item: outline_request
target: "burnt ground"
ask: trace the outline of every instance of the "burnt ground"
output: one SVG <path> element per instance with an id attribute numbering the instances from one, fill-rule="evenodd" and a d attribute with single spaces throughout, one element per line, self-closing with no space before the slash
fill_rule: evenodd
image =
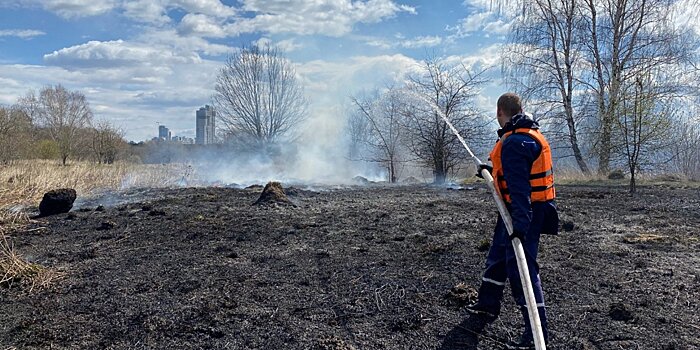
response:
<path id="1" fill-rule="evenodd" d="M 496 349 L 520 332 L 520 318 L 508 291 L 500 319 L 486 327 L 478 337 L 471 332 L 477 326 L 450 289 L 463 282 L 463 301 L 469 300 L 470 287 L 478 287 L 487 245 L 495 220 L 495 208 L 487 189 L 453 190 L 424 186 L 367 186 L 316 191 L 292 189 L 289 197 L 297 206 L 253 206 L 261 189 L 198 188 L 144 191 L 139 201 L 108 207 L 102 211 L 84 209 L 42 219 L 26 230 L 11 234 L 17 250 L 33 261 L 64 271 L 67 276 L 52 288 L 34 294 L 20 288 L 0 288 L 0 348 L 120 348 L 351 349 Z M 542 236 L 540 264 L 551 323 L 550 349 L 700 349 L 700 190 L 661 186 L 640 188 L 641 193 L 632 199 L 622 187 L 558 186 L 558 203 L 566 230 L 558 236 Z"/>

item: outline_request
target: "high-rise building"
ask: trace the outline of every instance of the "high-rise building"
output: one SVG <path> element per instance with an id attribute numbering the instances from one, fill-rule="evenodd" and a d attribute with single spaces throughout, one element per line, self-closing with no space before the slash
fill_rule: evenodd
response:
<path id="1" fill-rule="evenodd" d="M 166 141 L 170 141 L 171 139 L 171 133 L 169 129 L 164 125 L 160 125 L 159 128 L 159 138 L 162 140 Z"/>
<path id="2" fill-rule="evenodd" d="M 194 144 L 194 139 L 182 136 L 173 136 L 171 139 L 172 142 L 184 144 Z"/>
<path id="3" fill-rule="evenodd" d="M 215 143 L 215 118 L 216 114 L 212 106 L 208 105 L 205 106 L 196 111 L 196 144 L 202 144 L 202 145 Z"/>

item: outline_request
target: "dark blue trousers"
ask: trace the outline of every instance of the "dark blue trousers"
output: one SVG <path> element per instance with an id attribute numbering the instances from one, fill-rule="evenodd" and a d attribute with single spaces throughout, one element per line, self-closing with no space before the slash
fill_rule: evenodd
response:
<path id="1" fill-rule="evenodd" d="M 510 281 L 511 291 L 515 301 L 523 314 L 527 332 L 531 334 L 526 305 L 526 300 L 521 283 L 514 250 L 503 221 L 499 215 L 493 238 L 492 243 L 486 259 L 486 269 L 483 275 L 481 286 L 479 290 L 479 302 L 493 309 L 497 315 L 500 310 L 506 280 Z M 545 339 L 548 339 L 547 321 L 537 259 L 540 234 L 542 227 L 542 221 L 537 219 L 537 212 L 530 228 L 525 236 L 523 247 L 525 253 L 531 280 Z"/>

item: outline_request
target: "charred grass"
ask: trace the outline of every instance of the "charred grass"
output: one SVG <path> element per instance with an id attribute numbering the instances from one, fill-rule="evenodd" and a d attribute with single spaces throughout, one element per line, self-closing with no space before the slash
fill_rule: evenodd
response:
<path id="1" fill-rule="evenodd" d="M 490 195 L 482 186 L 468 191 L 425 186 L 366 186 L 341 189 L 293 189 L 289 198 L 296 206 L 253 206 L 262 189 L 197 188 L 156 190 L 151 197 L 99 211 L 91 209 L 42 219 L 11 235 L 16 248 L 38 264 L 68 272 L 55 286 L 29 295 L 21 288 L 0 288 L 0 317 L 8 326 L 0 327 L 0 347 L 37 348 L 121 348 L 350 349 L 499 349 L 507 339 L 519 335 L 521 319 L 507 291 L 499 320 L 487 325 L 477 324 L 462 307 L 475 299 L 495 215 Z M 623 187 L 559 186 L 558 203 L 563 222 L 572 224 L 558 236 L 542 236 L 540 261 L 552 336 L 549 349 L 700 349 L 698 309 L 700 274 L 700 192 L 680 188 L 642 187 L 639 195 L 631 198 Z"/>

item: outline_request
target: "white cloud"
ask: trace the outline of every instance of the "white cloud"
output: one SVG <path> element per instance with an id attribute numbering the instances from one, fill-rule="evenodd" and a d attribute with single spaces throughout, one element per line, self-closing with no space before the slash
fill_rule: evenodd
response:
<path id="1" fill-rule="evenodd" d="M 41 4 L 42 7 L 47 10 L 55 13 L 64 18 L 75 18 L 99 15 L 111 11 L 116 5 L 116 0 L 41 0 L 29 1 L 29 2 Z"/>
<path id="2" fill-rule="evenodd" d="M 346 36 L 342 39 L 333 39 L 340 47 L 350 40 L 396 49 L 428 47 L 444 44 L 446 39 L 439 36 L 406 37 L 400 34 L 383 39 L 354 37 L 348 34 L 360 23 L 376 23 L 396 16 L 416 13 L 415 9 L 401 4 L 401 0 L 244 0 L 237 2 L 237 8 L 227 7 L 217 0 L 134 0 L 50 1 L 48 7 L 38 0 L 27 0 L 70 19 L 108 12 L 146 24 L 131 26 L 128 33 L 116 33 L 122 40 L 95 40 L 49 52 L 44 57 L 45 66 L 15 65 L 0 65 L 0 103 L 11 103 L 30 88 L 39 89 L 44 85 L 60 83 L 71 89 L 84 91 L 96 113 L 124 128 L 129 139 L 142 140 L 155 136 L 158 121 L 167 125 L 178 135 L 192 131 L 195 109 L 209 102 L 221 63 L 211 60 L 232 52 L 235 48 L 206 39 L 227 37 L 244 33 L 263 34 L 260 43 L 269 43 L 286 52 L 297 51 L 294 56 L 312 60 L 311 53 L 328 49 L 310 46 L 314 41 L 293 35 Z M 311 102 L 311 122 L 315 123 L 315 137 L 327 139 L 330 145 L 340 137 L 343 108 L 349 96 L 363 89 L 370 89 L 403 79 L 408 72 L 414 72 L 419 66 L 415 59 L 399 54 L 372 56 L 355 56 L 351 53 L 335 61 L 316 60 L 294 64 Z M 486 50 L 475 57 L 454 57 L 469 64 L 484 65 L 493 64 L 498 55 Z M 177 24 L 169 16 L 173 10 L 184 17 Z M 299 51 L 308 42 L 309 53 Z M 83 7 L 69 7 L 67 3 L 79 4 Z"/>
<path id="3" fill-rule="evenodd" d="M 370 46 L 377 47 L 384 49 L 390 49 L 394 47 L 395 43 L 390 42 L 387 40 L 382 39 L 378 38 L 373 38 L 368 40 L 367 40 L 366 44 Z"/>
<path id="4" fill-rule="evenodd" d="M 444 63 L 461 64 L 475 71 L 479 71 L 484 69 L 488 69 L 500 66 L 501 62 L 501 53 L 503 46 L 502 44 L 495 44 L 481 48 L 473 54 L 465 55 L 454 55 L 443 58 Z"/>
<path id="5" fill-rule="evenodd" d="M 265 46 L 269 45 L 269 46 L 277 48 L 283 52 L 290 52 L 295 51 L 302 48 L 303 46 L 302 44 L 298 43 L 293 39 L 288 39 L 275 42 L 271 39 L 266 37 L 263 37 L 254 42 L 257 46 Z"/>
<path id="6" fill-rule="evenodd" d="M 166 6 L 165 1 L 155 0 L 130 0 L 123 3 L 122 8 L 124 16 L 139 22 L 155 25 L 160 25 L 169 23 L 171 20 L 166 14 Z"/>
<path id="7" fill-rule="evenodd" d="M 167 12 L 171 9 L 181 9 L 187 13 L 200 14 L 221 18 L 225 18 L 233 15 L 237 12 L 233 7 L 225 5 L 219 0 L 10 0 L 10 3 L 1 5 L 39 6 L 64 18 L 71 19 L 101 15 L 111 11 L 121 11 L 128 18 L 141 22 L 156 25 L 160 25 L 171 22 Z"/>
<path id="8" fill-rule="evenodd" d="M 171 20 L 167 13 L 169 9 L 178 9 L 182 10 L 186 13 L 185 17 L 192 15 L 196 15 L 197 17 L 188 19 L 189 23 L 185 23 L 185 29 L 190 26 L 202 21 L 205 18 L 209 17 L 212 23 L 217 23 L 213 18 L 225 18 L 235 14 L 236 10 L 232 7 L 222 4 L 220 0 L 123 0 L 122 8 L 126 17 L 140 22 L 157 25 L 161 25 L 171 22 Z"/>
<path id="9" fill-rule="evenodd" d="M 483 12 L 477 13 L 471 15 L 467 17 L 462 20 L 460 25 L 460 29 L 466 33 L 469 33 L 477 31 L 484 27 L 486 22 L 491 16 L 491 12 Z"/>
<path id="10" fill-rule="evenodd" d="M 218 17 L 226 17 L 234 15 L 236 11 L 233 7 L 224 5 L 220 0 L 171 0 L 168 5 L 168 7 L 178 7 L 190 13 L 195 13 Z"/>
<path id="11" fill-rule="evenodd" d="M 389 0 L 352 1 L 348 0 L 328 1 L 299 0 L 290 5 L 290 0 L 243 0 L 242 10 L 255 13 L 253 18 L 239 18 L 225 26 L 227 32 L 231 35 L 256 32 L 273 33 L 293 33 L 307 35 L 318 34 L 339 37 L 351 32 L 354 25 L 358 23 L 376 23 L 386 18 L 391 18 L 402 12 L 415 14 L 415 8 L 401 5 Z"/>
<path id="12" fill-rule="evenodd" d="M 351 32 L 354 26 L 359 23 L 377 23 L 402 13 L 417 14 L 415 7 L 400 4 L 392 0 L 324 0 L 241 0 L 238 8 L 225 5 L 219 0 L 16 0 L 21 5 L 27 6 L 38 5 L 67 19 L 100 15 L 111 11 L 115 11 L 134 21 L 161 27 L 172 22 L 167 12 L 173 9 L 178 9 L 186 12 L 177 29 L 184 34 L 218 38 L 249 33 L 292 33 L 306 35 L 318 34 L 339 37 Z"/>
<path id="13" fill-rule="evenodd" d="M 483 31 L 489 34 L 502 35 L 507 34 L 510 30 L 511 24 L 498 19 L 491 21 L 484 26 Z"/>
<path id="14" fill-rule="evenodd" d="M 113 67 L 152 64 L 161 65 L 171 63 L 197 63 L 200 59 L 195 52 L 177 52 L 158 47 L 126 42 L 122 40 L 114 41 L 91 41 L 87 43 L 58 50 L 44 56 L 45 62 L 49 64 L 69 68 Z"/>
<path id="15" fill-rule="evenodd" d="M 274 44 L 277 47 L 284 52 L 290 52 L 298 50 L 303 48 L 303 44 L 301 44 L 297 42 L 293 39 L 289 39 L 285 40 L 282 40 Z"/>
<path id="16" fill-rule="evenodd" d="M 149 29 L 134 39 L 150 46 L 171 48 L 184 54 L 191 52 L 200 52 L 206 55 L 217 56 L 231 52 L 233 49 L 228 46 L 220 44 L 214 44 L 203 38 L 195 36 L 182 36 L 172 29 Z"/>
<path id="17" fill-rule="evenodd" d="M 325 107 L 343 105 L 349 96 L 363 90 L 369 90 L 389 82 L 401 81 L 407 73 L 415 71 L 418 67 L 417 61 L 412 58 L 399 54 L 393 55 L 367 56 L 356 56 L 340 61 L 332 62 L 321 60 L 315 60 L 298 65 L 297 70 L 307 91 L 307 95 L 312 96 L 312 105 Z"/>
<path id="18" fill-rule="evenodd" d="M 0 30 L 0 37 L 7 36 L 20 37 L 18 38 L 26 39 L 31 38 L 37 36 L 45 35 L 46 33 L 42 31 L 37 30 L 25 29 L 8 29 L 4 30 Z"/>
<path id="19" fill-rule="evenodd" d="M 432 47 L 440 45 L 443 41 L 441 37 L 437 36 L 420 36 L 410 40 L 405 40 L 401 42 L 401 46 L 405 48 L 415 48 L 428 47 Z"/>
<path id="20" fill-rule="evenodd" d="M 476 32 L 481 32 L 487 37 L 494 35 L 505 35 L 510 29 L 510 23 L 513 17 L 512 15 L 506 15 L 520 13 L 519 8 L 520 4 L 515 2 L 509 2 L 486 0 L 467 0 L 462 3 L 472 13 L 460 21 L 458 25 L 454 26 L 448 26 L 447 30 L 453 32 L 452 38 L 460 38 L 468 36 Z"/>
<path id="21" fill-rule="evenodd" d="M 398 35 L 396 40 L 391 41 L 386 39 L 373 37 L 356 37 L 359 39 L 365 40 L 365 43 L 370 46 L 377 47 L 388 50 L 389 49 L 393 49 L 398 47 L 411 49 L 440 46 L 443 42 L 443 38 L 439 36 L 420 36 L 409 39 L 405 39 L 402 35 Z"/>
<path id="22" fill-rule="evenodd" d="M 193 14 L 189 13 L 183 17 L 178 27 L 179 32 L 185 35 L 195 35 L 205 37 L 221 38 L 227 36 L 226 32 L 221 24 L 212 17 L 200 14 Z"/>

